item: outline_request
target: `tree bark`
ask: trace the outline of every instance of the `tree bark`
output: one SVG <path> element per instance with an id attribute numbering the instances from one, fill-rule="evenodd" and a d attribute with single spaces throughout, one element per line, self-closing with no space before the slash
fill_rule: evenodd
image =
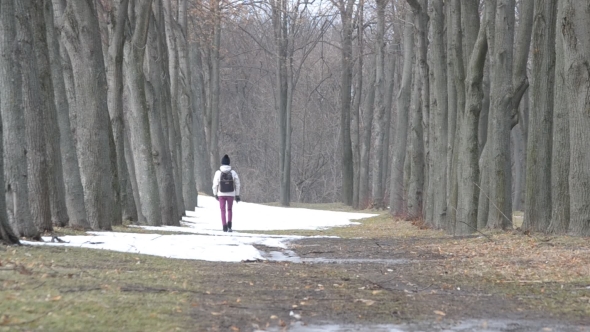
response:
<path id="1" fill-rule="evenodd" d="M 30 0 L 15 1 L 16 6 L 17 34 L 16 38 L 18 46 L 17 56 L 21 61 L 22 93 L 25 122 L 25 127 L 27 166 L 27 174 L 29 201 L 32 219 L 39 230 L 43 232 L 53 230 L 50 210 L 47 157 L 45 132 L 43 126 L 44 118 L 42 106 L 41 91 L 37 62 L 34 54 L 31 12 L 32 8 Z"/>
<path id="2" fill-rule="evenodd" d="M 7 244 L 20 244 L 18 236 L 12 228 L 8 219 L 7 211 L 6 206 L 6 200 L 4 196 L 4 192 L 0 190 L 0 242 L 3 242 Z M 4 158 L 0 158 L 0 175 L 2 175 L 4 172 L 3 168 L 4 162 Z M 5 177 L 0 176 L 0 189 L 5 187 L 4 178 Z M 0 125 L 0 139 L 1 141 L 3 136 L 2 133 L 2 125 Z M 0 141 L 0 150 L 3 150 L 3 145 Z M 3 155 L 3 151 L 0 151 L 0 156 Z M 4 32 L 3 29 L 0 32 Z"/>
<path id="3" fill-rule="evenodd" d="M 375 95 L 375 89 L 373 88 L 375 80 L 374 60 L 368 64 L 369 69 L 368 86 L 367 90 L 365 94 L 364 105 L 361 110 L 362 122 L 362 131 L 360 151 L 360 163 L 359 194 L 359 208 L 364 209 L 368 208 L 370 203 L 370 190 L 369 186 L 370 180 L 369 174 L 370 166 L 371 132 L 373 116 Z"/>
<path id="4" fill-rule="evenodd" d="M 481 140 L 486 144 L 480 147 L 480 158 L 479 162 L 480 170 L 480 184 L 479 188 L 480 192 L 478 210 L 478 229 L 484 229 L 487 225 L 489 211 L 491 204 L 490 200 L 491 190 L 490 191 L 491 167 L 492 161 L 491 156 L 492 114 L 492 108 L 491 104 L 492 94 L 492 82 L 494 75 L 494 63 L 495 38 L 496 10 L 497 0 L 486 0 L 485 7 L 487 18 L 486 30 L 488 45 L 488 55 L 484 76 L 484 100 L 482 104 L 482 108 L 484 113 L 482 117 L 483 121 L 479 123 L 480 133 L 479 137 L 486 138 Z M 490 85 L 486 86 L 486 73 L 488 73 L 487 79 Z M 485 127 L 485 136 L 482 132 Z"/>
<path id="5" fill-rule="evenodd" d="M 570 135 L 568 107 L 569 100 L 567 96 L 567 85 L 565 76 L 564 59 L 564 50 L 563 37 L 560 31 L 561 21 L 556 19 L 557 28 L 555 48 L 556 48 L 555 81 L 555 87 L 553 115 L 553 133 L 551 171 L 551 210 L 552 214 L 548 232 L 556 234 L 563 234 L 568 231 L 570 219 L 570 195 L 568 178 L 570 169 Z M 563 12 L 563 2 L 559 0 L 558 7 L 557 18 L 560 18 Z"/>
<path id="6" fill-rule="evenodd" d="M 7 208 L 7 218 L 0 223 L 0 232 L 4 241 L 10 243 L 18 243 L 18 236 L 29 238 L 38 239 L 40 234 L 31 217 L 29 205 L 27 178 L 27 160 L 25 140 L 25 124 L 24 113 L 21 107 L 22 99 L 22 83 L 19 62 L 15 40 L 16 34 L 15 10 L 13 1 L 4 1 L 0 13 L 0 107 L 2 119 L 3 138 L 3 157 L 0 161 L 4 163 L 3 168 L 4 189 L 5 201 L 0 201 L 0 219 L 4 216 L 2 204 Z"/>
<path id="7" fill-rule="evenodd" d="M 72 66 L 76 97 L 78 106 L 85 105 L 76 114 L 76 120 L 74 125 L 77 130 L 77 137 L 76 146 L 85 200 L 85 206 L 90 226 L 94 229 L 110 230 L 113 217 L 112 207 L 114 203 L 112 173 L 110 159 L 104 156 L 110 156 L 109 137 L 110 129 L 108 116 L 106 71 L 104 65 L 97 16 L 94 6 L 86 2 L 74 1 L 68 1 L 64 16 L 64 27 L 62 31 L 70 58 Z"/>
<path id="8" fill-rule="evenodd" d="M 220 111 L 219 107 L 220 81 L 220 56 L 219 49 L 221 45 L 221 12 L 219 0 L 211 0 L 210 3 L 213 8 L 212 15 L 214 15 L 213 38 L 213 42 L 210 48 L 210 58 L 209 79 L 210 88 L 207 119 L 208 129 L 207 133 L 209 146 L 209 160 L 212 170 L 217 170 L 220 166 L 218 134 L 219 128 L 219 115 Z"/>
<path id="9" fill-rule="evenodd" d="M 192 44 L 190 51 L 192 80 L 193 100 L 194 127 L 195 167 L 195 174 L 198 191 L 211 195 L 213 194 L 211 190 L 211 179 L 212 175 L 210 159 L 207 150 L 207 143 L 205 131 L 206 106 L 204 89 L 203 68 L 200 46 L 196 42 Z"/>
<path id="10" fill-rule="evenodd" d="M 130 147 L 132 149 L 140 201 L 140 209 L 148 224 L 155 226 L 162 224 L 162 215 L 160 209 L 160 198 L 153 156 L 152 138 L 150 132 L 149 116 L 147 110 L 145 87 L 145 77 L 143 69 L 144 56 L 149 22 L 150 18 L 151 1 L 136 3 L 136 10 L 137 16 L 132 39 L 124 47 L 125 75 L 130 93 L 130 112 L 125 113 L 129 130 Z"/>
<path id="11" fill-rule="evenodd" d="M 458 200 L 455 225 L 454 226 L 455 234 L 469 234 L 477 231 L 477 213 L 479 193 L 477 186 L 479 178 L 479 170 L 478 159 L 479 155 L 478 142 L 479 115 L 482 107 L 483 92 L 482 85 L 487 48 L 487 41 L 485 25 L 481 25 L 475 45 L 470 57 L 465 84 L 467 90 L 465 108 L 462 119 L 459 158 L 460 168 Z"/>
<path id="12" fill-rule="evenodd" d="M 67 211 L 69 219 L 69 226 L 74 228 L 87 229 L 91 228 L 88 221 L 84 204 L 84 193 L 80 175 L 79 165 L 69 116 L 70 108 L 62 63 L 61 53 L 66 51 L 62 50 L 63 46 L 58 36 L 63 22 L 54 23 L 55 12 L 51 1 L 46 1 L 44 9 L 44 17 L 47 28 L 47 38 L 52 75 L 51 76 L 55 93 L 54 93 L 57 112 L 57 123 L 59 128 L 60 138 L 59 136 L 63 178 Z"/>
<path id="13" fill-rule="evenodd" d="M 569 112 L 570 138 L 570 169 L 569 173 L 570 195 L 570 221 L 568 232 L 573 235 L 590 236 L 590 166 L 590 154 L 588 154 L 588 142 L 590 142 L 590 118 L 587 113 L 590 108 L 590 101 L 587 94 L 590 89 L 590 67 L 588 63 L 590 56 L 590 13 L 587 3 L 583 9 L 578 1 L 570 0 L 564 0 L 563 7 L 563 14 L 559 17 L 565 57 L 565 73 Z"/>
<path id="14" fill-rule="evenodd" d="M 158 19 L 162 16 L 164 24 L 164 29 L 160 31 L 165 37 L 167 48 L 167 53 L 163 58 L 168 66 L 168 71 L 164 81 L 168 83 L 164 95 L 166 99 L 166 106 L 167 108 L 163 116 L 167 117 L 162 119 L 166 131 L 165 135 L 171 156 L 172 164 L 172 172 L 174 179 L 177 208 L 180 213 L 184 213 L 185 209 L 185 204 L 182 191 L 183 186 L 182 169 L 182 143 L 180 123 L 179 96 L 179 80 L 180 68 L 179 66 L 178 25 L 173 18 L 170 0 L 166 0 L 158 3 L 158 7 L 163 5 L 163 10 Z"/>
<path id="15" fill-rule="evenodd" d="M 182 213 L 178 209 L 176 192 L 171 155 L 168 143 L 164 136 L 162 126 L 163 118 L 162 114 L 166 109 L 166 100 L 164 96 L 164 88 L 161 83 L 161 79 L 164 75 L 165 70 L 164 63 L 158 60 L 163 58 L 166 53 L 164 40 L 159 39 L 160 35 L 161 25 L 157 25 L 156 16 L 160 14 L 156 12 L 150 20 L 149 25 L 148 38 L 144 68 L 146 83 L 145 81 L 146 100 L 148 104 L 148 114 L 150 130 L 150 136 L 152 140 L 153 157 L 156 170 L 160 200 L 160 206 L 162 217 L 162 225 L 170 225 L 179 226 L 179 220 Z"/>
<path id="16" fill-rule="evenodd" d="M 448 122 L 448 98 L 447 83 L 446 60 L 446 50 L 444 44 L 444 21 L 443 3 L 440 1 L 434 1 L 430 11 L 431 15 L 432 41 L 431 45 L 432 49 L 435 94 L 437 107 L 431 116 L 432 122 L 430 123 L 432 135 L 430 142 L 430 153 L 433 166 L 430 171 L 431 176 L 430 181 L 430 186 L 433 193 L 433 220 L 429 221 L 437 228 L 441 228 L 446 224 L 447 206 L 447 178 L 446 174 Z"/>
<path id="17" fill-rule="evenodd" d="M 416 61 L 412 97 L 412 108 L 411 113 L 409 138 L 410 142 L 409 159 L 409 176 L 407 188 L 407 193 L 408 197 L 407 202 L 407 214 L 409 220 L 417 220 L 422 219 L 423 187 L 424 187 L 424 147 L 422 117 L 422 103 L 420 99 L 422 95 L 422 88 L 423 84 L 421 81 L 422 77 L 420 74 L 420 64 Z"/>
<path id="18" fill-rule="evenodd" d="M 353 205 L 354 168 L 353 167 L 353 154 L 351 136 L 351 103 L 352 71 L 353 67 L 352 52 L 353 26 L 352 17 L 354 0 L 339 1 L 339 6 L 340 16 L 342 23 L 341 42 L 342 46 L 341 51 L 341 64 L 342 66 L 340 99 L 341 107 L 340 118 L 341 136 L 340 141 L 342 152 L 341 162 L 342 182 L 342 193 L 341 191 L 342 202 L 347 205 Z"/>
<path id="19" fill-rule="evenodd" d="M 354 98 L 350 117 L 351 127 L 351 145 L 353 161 L 353 190 L 352 205 L 354 209 L 359 209 L 360 171 L 360 161 L 361 157 L 360 144 L 360 110 L 363 93 L 363 72 L 364 32 L 364 0 L 361 0 L 360 4 L 357 8 L 357 50 L 358 54 L 357 69 L 357 75 Z"/>
<path id="20" fill-rule="evenodd" d="M 403 183 L 404 167 L 407 145 L 407 137 L 408 121 L 412 89 L 412 73 L 414 58 L 413 27 L 411 23 L 413 20 L 413 15 L 409 10 L 405 17 L 404 36 L 404 41 L 403 45 L 404 49 L 403 61 L 402 78 L 400 89 L 397 98 L 397 112 L 395 136 L 394 142 L 395 146 L 391 168 L 390 210 L 391 214 L 396 217 L 401 217 L 404 213 L 403 207 L 404 189 Z"/>
<path id="21" fill-rule="evenodd" d="M 124 146 L 123 94 L 123 48 L 125 40 L 124 29 L 127 18 L 128 6 L 129 0 L 118 0 L 114 2 L 114 8 L 111 12 L 109 28 L 110 32 L 110 38 L 107 55 L 108 106 L 115 148 L 117 172 L 120 194 L 119 198 L 121 206 L 121 220 L 138 220 L 137 209 L 133 197 L 129 196 L 128 189 L 131 185 L 130 182 L 128 166 L 125 159 Z"/>
<path id="22" fill-rule="evenodd" d="M 532 70 L 531 112 L 529 116 L 529 128 L 528 133 L 526 182 L 525 197 L 525 209 L 523 229 L 534 231 L 546 231 L 551 221 L 551 175 L 551 166 L 552 132 L 555 74 L 555 37 L 557 0 L 536 0 L 534 10 Z"/>
<path id="23" fill-rule="evenodd" d="M 512 83 L 514 31 L 514 10 L 515 6 L 514 0 L 498 0 L 496 8 L 494 49 L 492 54 L 493 62 L 492 70 L 494 74 L 492 81 L 491 113 L 492 117 L 492 125 L 491 140 L 487 140 L 491 146 L 492 161 L 491 166 L 490 178 L 491 192 L 490 197 L 494 207 L 489 209 L 487 227 L 507 229 L 512 227 L 511 184 L 511 167 L 509 151 L 510 123 L 514 92 Z"/>
<path id="24" fill-rule="evenodd" d="M 385 207 L 383 193 L 385 179 L 381 175 L 385 166 L 384 151 L 385 127 L 390 124 L 384 122 L 385 114 L 385 80 L 384 76 L 385 68 L 385 42 L 384 38 L 385 32 L 385 8 L 387 4 L 387 0 L 377 0 L 377 25 L 375 45 L 376 54 L 375 55 L 375 81 L 373 87 L 375 91 L 375 103 L 373 125 L 374 123 L 374 141 L 373 145 L 374 149 L 373 155 L 374 159 L 372 166 L 372 183 L 371 187 L 372 205 L 374 208 L 381 209 Z"/>
<path id="25" fill-rule="evenodd" d="M 189 62 L 188 34 L 187 21 L 186 0 L 182 0 L 179 9 L 179 31 L 177 41 L 179 60 L 180 77 L 179 82 L 179 94 L 180 108 L 179 112 L 180 118 L 179 120 L 181 141 L 181 164 L 182 174 L 181 179 L 182 193 L 184 205 L 191 209 L 197 206 L 198 196 L 194 172 L 193 119 L 193 114 L 191 106 L 194 102 L 191 98 L 192 77 Z"/>
<path id="26" fill-rule="evenodd" d="M 63 226 L 67 225 L 69 220 L 67 210 L 65 196 L 65 188 L 63 178 L 63 173 L 60 148 L 60 138 L 57 115 L 51 71 L 47 38 L 47 31 L 44 14 L 46 6 L 52 7 L 50 0 L 32 2 L 32 9 L 31 13 L 33 37 L 33 47 L 36 56 L 41 90 L 41 97 L 42 107 L 44 111 L 44 128 L 46 144 L 48 172 L 48 183 L 50 198 L 51 219 L 53 224 L 59 226 Z M 49 29 L 54 29 L 52 25 Z"/>

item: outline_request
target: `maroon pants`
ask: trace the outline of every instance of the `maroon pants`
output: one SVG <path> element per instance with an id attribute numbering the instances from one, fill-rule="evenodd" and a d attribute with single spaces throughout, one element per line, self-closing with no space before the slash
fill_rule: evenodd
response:
<path id="1" fill-rule="evenodd" d="M 231 222 L 232 220 L 232 209 L 234 198 L 233 196 L 218 196 L 219 200 L 222 222 L 223 226 L 225 226 L 227 222 Z M 227 207 L 227 220 L 226 217 L 226 205 Z"/>

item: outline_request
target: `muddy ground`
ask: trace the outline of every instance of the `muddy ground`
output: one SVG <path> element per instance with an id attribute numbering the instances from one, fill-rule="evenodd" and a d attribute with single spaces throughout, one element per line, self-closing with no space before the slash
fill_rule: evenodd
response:
<path id="1" fill-rule="evenodd" d="M 543 297 L 554 290 L 564 294 L 575 292 L 590 293 L 579 285 L 557 285 L 535 284 L 516 290 L 509 286 L 491 283 L 483 278 L 479 280 L 463 280 L 432 272 L 446 259 L 443 255 L 420 249 L 422 244 L 448 241 L 448 238 L 430 239 L 400 240 L 372 239 L 307 239 L 293 242 L 285 256 L 292 256 L 291 249 L 304 263 L 274 262 L 257 262 L 237 264 L 216 264 L 207 270 L 207 279 L 216 284 L 210 295 L 199 297 L 199 304 L 192 313 L 196 321 L 203 322 L 198 329 L 229 331 L 238 328 L 245 331 L 260 329 L 288 330 L 295 329 L 303 331 L 324 326 L 339 331 L 371 331 L 384 324 L 394 324 L 383 328 L 419 331 L 457 330 L 466 331 L 492 330 L 497 331 L 590 331 L 590 318 L 583 309 L 567 313 L 550 311 L 543 307 Z M 471 325 L 462 328 L 459 322 L 472 321 Z M 263 251 L 270 252 L 278 249 L 259 247 Z M 490 326 L 501 321 L 495 329 Z"/>

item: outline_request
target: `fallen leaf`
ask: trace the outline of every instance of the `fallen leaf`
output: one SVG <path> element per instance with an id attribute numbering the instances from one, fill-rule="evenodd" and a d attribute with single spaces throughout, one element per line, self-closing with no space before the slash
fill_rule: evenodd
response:
<path id="1" fill-rule="evenodd" d="M 374 300 L 360 299 L 355 299 L 354 302 L 361 302 L 367 305 L 368 306 L 370 306 L 374 304 L 375 302 Z"/>
<path id="2" fill-rule="evenodd" d="M 447 315 L 443 312 L 438 310 L 436 310 L 434 312 L 436 315 L 445 316 Z"/>
<path id="3" fill-rule="evenodd" d="M 240 329 L 239 328 L 235 326 L 231 326 L 231 330 L 234 331 L 240 331 Z"/>
<path id="4" fill-rule="evenodd" d="M 211 312 L 212 315 L 217 316 L 222 315 L 222 313 L 218 312 Z"/>
<path id="5" fill-rule="evenodd" d="M 271 315 L 270 318 L 271 319 L 277 319 L 279 318 L 275 315 Z"/>

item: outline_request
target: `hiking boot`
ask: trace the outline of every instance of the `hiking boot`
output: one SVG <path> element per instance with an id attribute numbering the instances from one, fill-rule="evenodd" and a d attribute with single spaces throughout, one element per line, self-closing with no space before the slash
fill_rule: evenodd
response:
<path id="1" fill-rule="evenodd" d="M 232 223 L 231 221 L 227 223 L 228 231 L 228 232 L 232 232 Z"/>
<path id="2" fill-rule="evenodd" d="M 227 225 L 223 225 L 223 232 L 228 232 L 228 226 Z"/>

